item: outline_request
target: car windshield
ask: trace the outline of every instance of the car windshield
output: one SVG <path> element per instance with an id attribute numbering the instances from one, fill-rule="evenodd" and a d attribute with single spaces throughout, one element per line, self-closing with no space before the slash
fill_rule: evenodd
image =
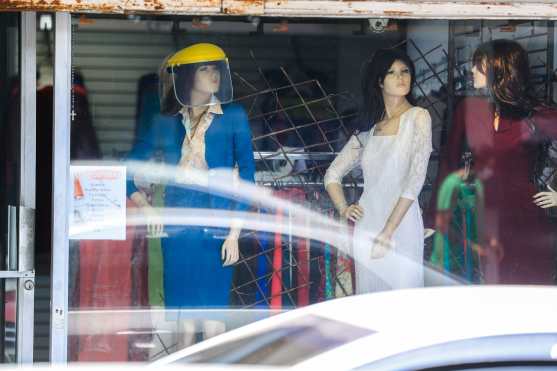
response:
<path id="1" fill-rule="evenodd" d="M 312 315 L 307 315 L 291 320 L 282 322 L 279 326 L 252 333 L 248 336 L 228 341 L 208 349 L 180 359 L 178 363 L 210 363 L 283 366 L 293 365 L 315 356 L 321 353 L 355 340 L 361 337 L 373 334 L 374 331 L 333 320 Z"/>

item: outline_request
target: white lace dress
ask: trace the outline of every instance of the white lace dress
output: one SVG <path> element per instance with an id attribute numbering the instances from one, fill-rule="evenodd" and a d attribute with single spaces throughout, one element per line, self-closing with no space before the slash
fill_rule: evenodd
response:
<path id="1" fill-rule="evenodd" d="M 400 197 L 416 201 L 424 183 L 432 147 L 431 118 L 427 110 L 419 107 L 412 107 L 401 116 L 398 134 L 389 136 L 373 136 L 373 130 L 351 137 L 345 146 L 329 167 L 325 176 L 325 186 L 331 183 L 341 183 L 343 177 L 356 166 L 361 165 L 364 179 L 364 190 L 358 204 L 364 209 L 364 216 L 356 224 L 354 230 L 353 254 L 356 265 L 356 293 L 362 293 L 423 286 L 423 244 L 424 231 L 423 222 L 418 201 L 414 202 L 404 217 L 393 236 L 394 247 L 385 257 L 371 260 L 371 249 L 374 236 L 380 233 Z"/>

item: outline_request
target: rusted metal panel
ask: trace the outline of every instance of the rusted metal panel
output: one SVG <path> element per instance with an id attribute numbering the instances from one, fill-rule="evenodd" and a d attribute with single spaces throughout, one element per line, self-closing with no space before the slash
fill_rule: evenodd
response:
<path id="1" fill-rule="evenodd" d="M 223 13 L 227 14 L 236 15 L 246 15 L 244 14 L 253 15 L 264 15 L 264 8 L 265 0 L 223 0 L 222 5 L 222 9 Z"/>
<path id="2" fill-rule="evenodd" d="M 128 13 L 148 13 L 171 14 L 221 14 L 221 0 L 0 0 L 0 10 L 23 11 L 23 10 L 40 11 L 82 12 L 101 13 L 111 13 L 115 14 Z"/>
<path id="3" fill-rule="evenodd" d="M 115 13 L 195 14 L 220 15 L 224 14 L 239 15 L 286 16 L 309 17 L 414 18 L 465 19 L 481 18 L 486 19 L 557 19 L 557 3 L 551 0 L 521 0 L 517 1 L 471 0 L 425 0 L 383 0 L 379 1 L 367 0 L 253 0 L 0 0 L 0 10 L 66 11 L 72 12 Z"/>
<path id="4" fill-rule="evenodd" d="M 126 0 L 124 8 L 126 12 L 152 12 L 170 14 L 217 14 L 221 12 L 221 0 Z"/>
<path id="5" fill-rule="evenodd" d="M 265 15 L 272 16 L 330 17 L 395 18 L 470 19 L 557 19 L 557 4 L 552 1 L 447 1 L 346 1 L 279 0 L 267 0 L 265 6 Z"/>
<path id="6" fill-rule="evenodd" d="M 123 13 L 123 1 L 119 0 L 2 0 L 0 3 L 0 10 L 8 10 L 21 11 L 25 10 L 34 11 L 54 11 L 73 12 L 86 11 L 102 13 Z"/>

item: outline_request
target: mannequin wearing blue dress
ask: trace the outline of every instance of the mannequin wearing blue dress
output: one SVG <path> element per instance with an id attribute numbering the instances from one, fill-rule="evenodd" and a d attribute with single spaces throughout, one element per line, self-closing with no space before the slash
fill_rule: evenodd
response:
<path id="1" fill-rule="evenodd" d="M 206 233 L 203 227 L 180 227 L 164 226 L 168 237 L 162 239 L 164 267 L 165 306 L 170 307 L 221 307 L 228 306 L 233 267 L 223 267 L 220 248 L 223 243 L 223 233 L 215 233 L 214 229 Z M 215 117 L 205 135 L 205 158 L 209 169 L 231 169 L 237 164 L 241 180 L 254 182 L 254 167 L 251 134 L 246 114 L 241 106 L 234 104 L 229 104 L 222 107 L 223 114 Z M 136 161 L 147 161 L 157 152 L 161 153 L 165 164 L 177 166 L 181 158 L 181 147 L 186 133 L 180 115 L 172 116 L 156 115 L 147 136 L 139 138 L 128 159 Z M 248 208 L 247 204 L 239 202 L 188 187 L 167 186 L 165 193 L 165 207 L 199 208 L 244 210 Z M 128 182 L 127 191 L 129 197 L 139 191 L 131 178 Z"/>
<path id="2" fill-rule="evenodd" d="M 164 208 L 176 208 L 245 211 L 250 205 L 233 198 L 217 194 L 210 190 L 212 182 L 223 182 L 221 175 L 216 178 L 212 170 L 231 170 L 237 167 L 240 179 L 254 183 L 254 165 L 251 132 L 245 110 L 239 104 L 221 104 L 222 96 L 218 91 L 224 77 L 222 70 L 218 70 L 214 62 L 190 65 L 190 81 L 193 86 L 186 86 L 187 94 L 180 94 L 176 86 L 169 85 L 182 81 L 168 73 L 168 58 L 159 71 L 161 90 L 161 113 L 155 116 L 148 132 L 137 140 L 127 159 L 135 161 L 147 161 L 156 154 L 167 165 L 176 166 L 177 182 L 166 186 L 164 198 Z M 232 265 L 238 260 L 238 247 L 239 229 L 210 228 L 196 225 L 160 225 L 156 210 L 151 207 L 131 176 L 127 186 L 127 194 L 144 212 L 150 230 L 159 233 L 164 229 L 166 237 L 162 238 L 165 307 L 170 308 L 223 308 L 229 305 L 233 269 Z M 180 174 L 187 174 L 189 169 L 206 172 L 208 176 L 208 187 L 181 183 L 178 179 Z M 224 54 L 219 47 L 208 45 L 213 49 Z M 174 54 L 170 60 L 187 49 Z M 184 96 L 191 100 L 184 104 Z M 210 87 L 216 81 L 217 86 Z"/>

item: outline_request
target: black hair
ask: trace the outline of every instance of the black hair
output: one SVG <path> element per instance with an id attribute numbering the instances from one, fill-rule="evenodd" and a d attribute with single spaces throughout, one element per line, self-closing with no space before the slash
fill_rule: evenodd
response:
<path id="1" fill-rule="evenodd" d="M 173 81 L 173 77 L 171 72 L 167 66 L 168 61 L 172 55 L 172 54 L 164 59 L 159 69 L 158 77 L 160 109 L 160 112 L 164 115 L 169 115 L 171 116 L 176 114 L 180 111 L 181 107 L 175 95 L 174 90 Z"/>
<path id="2" fill-rule="evenodd" d="M 383 119 L 385 115 L 385 105 L 381 86 L 388 72 L 395 61 L 399 61 L 405 64 L 409 68 L 411 76 L 411 91 L 415 80 L 415 68 L 413 63 L 409 57 L 400 50 L 391 48 L 389 49 L 381 49 L 375 52 L 372 58 L 364 63 L 362 70 L 362 91 L 363 101 L 360 109 L 358 132 L 363 132 L 371 130 L 375 124 Z M 411 92 L 406 98 L 413 104 Z"/>

